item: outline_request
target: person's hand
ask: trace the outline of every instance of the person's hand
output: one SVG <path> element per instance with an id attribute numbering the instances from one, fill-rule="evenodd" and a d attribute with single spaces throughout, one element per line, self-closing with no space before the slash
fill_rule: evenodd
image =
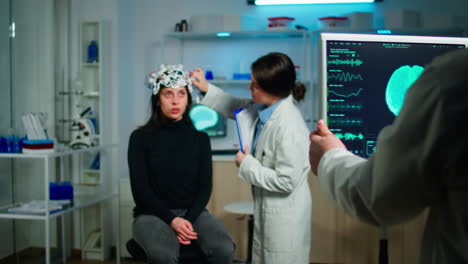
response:
<path id="1" fill-rule="evenodd" d="M 312 171 L 317 176 L 318 165 L 321 158 L 327 151 L 333 148 L 341 148 L 346 149 L 345 145 L 343 144 L 341 140 L 332 133 L 328 128 L 328 127 L 323 120 L 319 120 L 317 124 L 317 129 L 310 134 L 309 159 Z"/>
<path id="2" fill-rule="evenodd" d="M 175 217 L 170 224 L 177 234 L 177 238 L 180 244 L 187 245 L 191 243 L 190 241 L 192 240 L 196 240 L 197 238 L 197 233 L 193 231 L 193 227 L 191 223 L 188 221 L 180 217 Z"/>
<path id="3" fill-rule="evenodd" d="M 177 239 L 180 244 L 185 245 L 190 245 L 191 243 L 191 241 L 189 240 L 184 240 L 181 235 L 177 235 Z"/>
<path id="4" fill-rule="evenodd" d="M 236 153 L 235 162 L 237 167 L 240 167 L 240 165 L 245 157 L 246 156 L 249 154 L 249 148 L 246 146 L 244 146 L 244 149 L 245 153 L 241 152 L 243 151 L 238 151 L 237 155 Z"/>
<path id="5" fill-rule="evenodd" d="M 196 68 L 188 75 L 192 78 L 192 77 L 195 79 L 192 79 L 192 83 L 194 85 L 201 91 L 206 93 L 208 90 L 208 83 L 205 77 L 205 72 L 200 68 Z"/>

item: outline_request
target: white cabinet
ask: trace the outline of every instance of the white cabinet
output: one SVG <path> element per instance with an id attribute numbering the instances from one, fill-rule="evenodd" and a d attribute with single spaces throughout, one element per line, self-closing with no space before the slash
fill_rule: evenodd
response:
<path id="1" fill-rule="evenodd" d="M 89 188 L 80 184 L 79 182 L 73 182 L 74 192 L 74 199 L 72 205 L 61 210 L 49 212 L 50 205 L 49 198 L 50 194 L 49 189 L 49 182 L 53 181 L 57 182 L 61 182 L 71 177 L 64 175 L 64 168 L 66 163 L 66 159 L 70 157 L 76 157 L 80 159 L 89 152 L 100 151 L 103 161 L 111 154 L 113 146 L 100 146 L 77 150 L 65 150 L 52 153 L 22 154 L 0 154 L 0 159 L 27 160 L 37 160 L 43 162 L 43 186 L 23 186 L 23 188 L 35 189 L 35 192 L 29 194 L 27 200 L 21 200 L 21 197 L 13 197 L 13 204 L 5 205 L 0 208 L 0 218 L 7 219 L 30 220 L 39 220 L 44 222 L 44 233 L 45 261 L 47 264 L 51 263 L 52 229 L 51 224 L 53 220 L 61 221 L 62 231 L 65 230 L 64 216 L 79 209 L 85 212 L 91 208 L 106 208 L 106 202 L 118 197 L 117 190 L 110 185 L 109 176 L 108 172 L 102 171 L 103 184 Z M 11 212 L 10 208 L 16 208 L 21 204 L 29 202 L 31 200 L 39 200 L 46 201 L 44 212 L 25 212 L 21 213 L 15 212 Z M 107 233 L 103 231 L 93 249 L 95 254 L 101 256 L 105 255 L 105 250 L 109 251 L 108 238 L 105 237 L 110 235 L 111 230 L 107 230 Z M 104 210 L 99 213 L 87 214 L 82 213 L 82 216 L 98 222 L 101 229 L 110 224 L 104 217 Z M 70 240 L 65 239 L 66 233 L 62 232 L 59 238 L 63 245 L 56 245 L 63 249 L 64 243 Z M 41 175 L 40 171 L 36 171 L 26 176 L 35 178 Z M 66 254 L 62 254 L 62 261 L 66 263 Z M 91 230 L 86 225 L 81 227 L 84 230 Z M 85 250 L 82 254 L 89 254 Z M 107 217 L 111 214 L 107 213 Z M 23 164 L 27 165 L 26 161 Z"/>
<path id="2" fill-rule="evenodd" d="M 78 77 L 79 91 L 73 98 L 73 121 L 75 125 L 72 132 L 70 145 L 73 147 L 76 142 L 85 144 L 89 146 L 107 144 L 101 135 L 108 135 L 109 120 L 103 122 L 104 116 L 109 117 L 109 101 L 104 99 L 106 92 L 105 80 L 106 52 L 105 24 L 103 21 L 81 21 L 79 25 L 78 54 Z M 103 260 L 109 257 L 111 243 L 110 239 L 112 234 L 110 217 L 111 213 L 110 206 L 100 203 L 80 211 L 81 235 L 81 249 L 83 259 L 92 259 Z M 112 184 L 112 180 L 102 176 L 110 169 L 108 160 L 102 159 L 103 151 L 87 151 L 82 157 L 81 161 L 75 160 L 73 166 L 80 168 L 77 178 L 84 192 L 90 190 L 103 190 L 107 184 Z M 88 135 L 76 132 L 82 125 L 90 125 L 93 135 Z M 112 190 L 117 191 L 117 187 Z"/>
<path id="3" fill-rule="evenodd" d="M 99 97 L 102 85 L 101 82 L 101 67 L 102 41 L 102 26 L 100 21 L 85 21 L 80 23 L 79 49 L 80 49 L 79 55 L 80 63 L 80 74 L 83 82 L 84 94 L 85 96 L 94 97 Z"/>

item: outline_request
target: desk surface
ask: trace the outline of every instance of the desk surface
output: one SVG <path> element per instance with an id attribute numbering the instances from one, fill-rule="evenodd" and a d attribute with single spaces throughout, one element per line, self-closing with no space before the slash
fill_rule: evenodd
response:
<path id="1" fill-rule="evenodd" d="M 254 210 L 253 207 L 253 201 L 242 201 L 240 202 L 235 202 L 228 204 L 224 206 L 224 210 L 231 213 L 244 214 L 253 215 Z"/>

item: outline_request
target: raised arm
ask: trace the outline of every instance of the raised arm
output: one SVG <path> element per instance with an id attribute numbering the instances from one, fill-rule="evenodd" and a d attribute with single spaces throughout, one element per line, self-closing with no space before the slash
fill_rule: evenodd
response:
<path id="1" fill-rule="evenodd" d="M 203 104 L 217 111 L 222 115 L 228 118 L 234 119 L 234 111 L 252 102 L 252 99 L 242 98 L 236 97 L 225 92 L 223 90 L 216 86 L 207 82 L 205 78 L 203 70 L 199 68 L 197 68 L 192 71 L 191 76 L 193 79 L 192 83 L 198 88 L 201 92 L 206 93 L 201 102 Z"/>

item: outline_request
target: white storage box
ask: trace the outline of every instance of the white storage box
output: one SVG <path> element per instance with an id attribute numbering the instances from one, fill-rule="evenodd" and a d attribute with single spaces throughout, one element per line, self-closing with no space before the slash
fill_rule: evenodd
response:
<path id="1" fill-rule="evenodd" d="M 198 32 L 212 32 L 221 31 L 222 29 L 222 25 L 221 27 L 222 21 L 221 16 L 209 15 L 202 15 L 198 16 L 194 16 L 190 17 L 189 22 L 189 31 Z"/>
<path id="2" fill-rule="evenodd" d="M 388 29 L 402 29 L 406 28 L 409 29 L 420 28 L 420 15 L 418 11 L 402 9 L 398 9 L 396 10 L 390 10 L 386 11 L 384 16 L 385 18 L 385 27 Z"/>
<path id="3" fill-rule="evenodd" d="M 230 31 L 255 30 L 256 27 L 255 18 L 251 16 L 245 15 L 233 14 L 225 15 L 208 15 L 192 16 L 189 21 L 189 31 L 198 32 L 207 32 Z"/>
<path id="4" fill-rule="evenodd" d="M 339 29 L 348 28 L 349 26 L 349 19 L 346 17 L 335 17 L 331 16 L 329 17 L 325 17 L 319 18 L 320 27 L 319 28 L 323 30 L 335 29 Z"/>
<path id="5" fill-rule="evenodd" d="M 256 22 L 255 17 L 247 15 L 240 15 L 236 14 L 238 15 L 226 15 L 222 16 L 223 22 L 223 31 L 241 31 L 256 30 Z"/>
<path id="6" fill-rule="evenodd" d="M 455 25 L 455 18 L 454 16 L 446 15 L 423 15 L 422 18 L 422 27 L 426 29 L 437 29 L 454 27 Z"/>
<path id="7" fill-rule="evenodd" d="M 350 28 L 353 29 L 365 29 L 365 30 L 373 28 L 373 14 L 369 12 L 354 12 L 350 14 L 349 13 L 348 19 L 349 17 Z"/>

